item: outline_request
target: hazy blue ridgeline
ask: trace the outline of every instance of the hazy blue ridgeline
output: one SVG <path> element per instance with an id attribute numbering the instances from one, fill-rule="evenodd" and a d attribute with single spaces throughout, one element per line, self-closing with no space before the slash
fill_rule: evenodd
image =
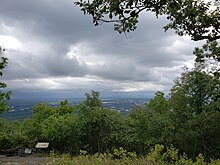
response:
<path id="1" fill-rule="evenodd" d="M 35 100 L 29 99 L 13 99 L 8 101 L 8 105 L 10 108 L 11 109 L 7 112 L 4 112 L 4 113 L 0 115 L 1 116 L 6 119 L 11 121 L 16 120 L 22 121 L 23 120 L 26 118 L 31 118 L 32 116 L 32 107 L 39 103 L 43 103 L 47 104 L 51 106 L 57 107 L 58 106 L 60 101 L 64 100 L 66 99 L 42 99 L 44 100 L 38 99 L 39 100 L 33 99 Z M 142 106 L 145 102 L 149 101 L 149 99 L 143 98 L 118 98 L 116 99 L 102 99 L 103 106 L 107 108 L 112 109 L 118 110 L 121 114 L 125 114 L 130 111 L 136 106 Z M 78 104 L 84 100 L 85 99 L 68 99 L 70 104 Z"/>

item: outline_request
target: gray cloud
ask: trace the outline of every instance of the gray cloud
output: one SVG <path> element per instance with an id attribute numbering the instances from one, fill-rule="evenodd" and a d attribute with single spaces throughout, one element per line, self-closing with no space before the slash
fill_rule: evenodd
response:
<path id="1" fill-rule="evenodd" d="M 51 0 L 18 0 L 1 0 L 0 11 L 0 44 L 8 48 L 5 54 L 9 59 L 9 64 L 5 71 L 5 80 L 10 88 L 14 90 L 32 89 L 55 90 L 71 90 L 74 85 L 74 90 L 79 89 L 97 89 L 103 91 L 153 91 L 157 89 L 167 91 L 171 87 L 176 76 L 182 72 L 180 68 L 184 65 L 192 65 L 194 57 L 192 54 L 193 47 L 197 45 L 201 45 L 201 42 L 196 43 L 191 41 L 188 37 L 179 37 L 169 30 L 166 34 L 162 28 L 168 21 L 163 17 L 157 19 L 153 14 L 149 13 L 141 15 L 137 31 L 127 34 L 127 38 L 123 35 L 113 32 L 113 28 L 112 24 L 104 24 L 98 27 L 94 27 L 89 16 L 84 16 L 74 4 L 72 0 L 65 0 L 61 1 Z"/>

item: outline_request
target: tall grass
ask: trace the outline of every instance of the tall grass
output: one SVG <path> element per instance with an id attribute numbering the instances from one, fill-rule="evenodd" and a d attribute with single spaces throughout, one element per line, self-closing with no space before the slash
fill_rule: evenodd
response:
<path id="1" fill-rule="evenodd" d="M 188 158 L 186 154 L 179 154 L 179 151 L 173 147 L 166 148 L 162 145 L 156 145 L 151 151 L 148 155 L 142 156 L 138 156 L 133 152 L 128 152 L 122 148 L 116 149 L 114 149 L 112 153 L 99 153 L 92 155 L 87 155 L 87 151 L 81 151 L 80 155 L 78 156 L 73 156 L 73 157 L 68 154 L 64 154 L 60 155 L 53 152 L 51 152 L 49 157 L 48 158 L 49 161 L 51 165 L 220 165 L 220 160 L 213 160 L 205 161 L 203 156 L 201 154 L 193 161 L 194 160 Z"/>

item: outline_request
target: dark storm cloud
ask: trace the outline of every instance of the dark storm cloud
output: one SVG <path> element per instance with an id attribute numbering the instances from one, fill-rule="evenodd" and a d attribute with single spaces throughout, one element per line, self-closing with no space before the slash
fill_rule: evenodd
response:
<path id="1" fill-rule="evenodd" d="M 89 16 L 85 16 L 80 12 L 78 8 L 74 6 L 74 1 L 70 0 L 57 1 L 57 0 L 23 0 L 2 0 L 1 3 L 0 10 L 1 16 L 7 24 L 12 25 L 20 26 L 20 28 L 26 28 L 30 30 L 30 32 L 36 36 L 42 37 L 46 39 L 57 40 L 55 41 L 62 44 L 62 41 L 69 42 L 75 42 L 90 37 L 94 37 L 98 34 L 104 34 L 105 30 L 96 29 L 93 25 L 91 20 Z M 90 31 L 96 32 L 95 34 Z"/>
<path id="2" fill-rule="evenodd" d="M 64 58 L 62 54 L 56 55 L 54 51 L 54 53 L 47 55 L 42 52 L 41 56 L 33 54 L 27 52 L 17 51 L 12 51 L 8 50 L 6 54 L 9 60 L 9 64 L 4 71 L 5 75 L 4 77 L 7 79 L 20 79 L 25 78 L 23 79 L 32 78 L 45 78 L 51 76 L 55 76 L 55 77 L 59 76 L 63 77 L 64 76 L 72 76 L 81 77 L 85 75 L 86 71 L 87 68 L 85 64 L 79 61 L 75 58 L 70 59 L 66 55 Z M 19 59 L 20 57 L 22 60 L 21 62 Z"/>
<path id="3" fill-rule="evenodd" d="M 158 74 L 154 72 L 153 71 L 152 69 L 148 69 L 137 66 L 134 63 L 123 60 L 119 60 L 114 62 L 113 61 L 103 65 L 98 65 L 94 67 L 91 67 L 91 70 L 93 74 L 106 79 L 122 81 L 126 81 L 130 80 L 131 81 L 141 81 L 139 82 L 146 81 L 158 81 L 160 78 Z"/>
<path id="4" fill-rule="evenodd" d="M 75 58 L 69 59 L 71 58 L 65 57 L 66 58 L 61 58 L 61 56 L 57 56 L 55 59 L 53 56 L 50 56 L 47 62 L 45 62 L 45 65 L 48 71 L 48 74 L 51 76 L 69 76 L 78 77 L 82 77 L 86 74 L 87 70 L 87 66 L 83 63 L 82 63 Z"/>

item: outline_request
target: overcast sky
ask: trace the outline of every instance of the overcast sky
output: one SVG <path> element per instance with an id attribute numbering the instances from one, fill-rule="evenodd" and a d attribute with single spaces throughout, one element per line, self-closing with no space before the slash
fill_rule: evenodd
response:
<path id="1" fill-rule="evenodd" d="M 156 18 L 152 13 L 146 13 L 141 15 L 137 30 L 134 32 L 127 34 L 127 39 L 124 34 L 119 34 L 113 30 L 113 24 L 106 24 L 96 27 L 93 25 L 90 16 L 84 15 L 74 4 L 74 0 L 1 0 L 0 5 L 0 45 L 7 49 L 4 54 L 8 57 L 9 63 L 4 73 L 4 80 L 8 85 L 8 89 L 14 91 L 16 97 L 22 97 L 25 95 L 29 97 L 37 95 L 40 97 L 51 96 L 81 97 L 83 93 L 93 89 L 98 91 L 107 96 L 117 96 L 121 95 L 125 96 L 144 97 L 150 95 L 156 91 L 160 90 L 167 93 L 173 84 L 173 80 L 182 72 L 181 67 L 185 66 L 192 67 L 194 58 L 192 52 L 195 46 L 201 45 L 202 42 L 192 42 L 189 37 L 178 37 L 172 30 L 165 33 L 162 27 L 168 22 L 164 17 Z"/>

